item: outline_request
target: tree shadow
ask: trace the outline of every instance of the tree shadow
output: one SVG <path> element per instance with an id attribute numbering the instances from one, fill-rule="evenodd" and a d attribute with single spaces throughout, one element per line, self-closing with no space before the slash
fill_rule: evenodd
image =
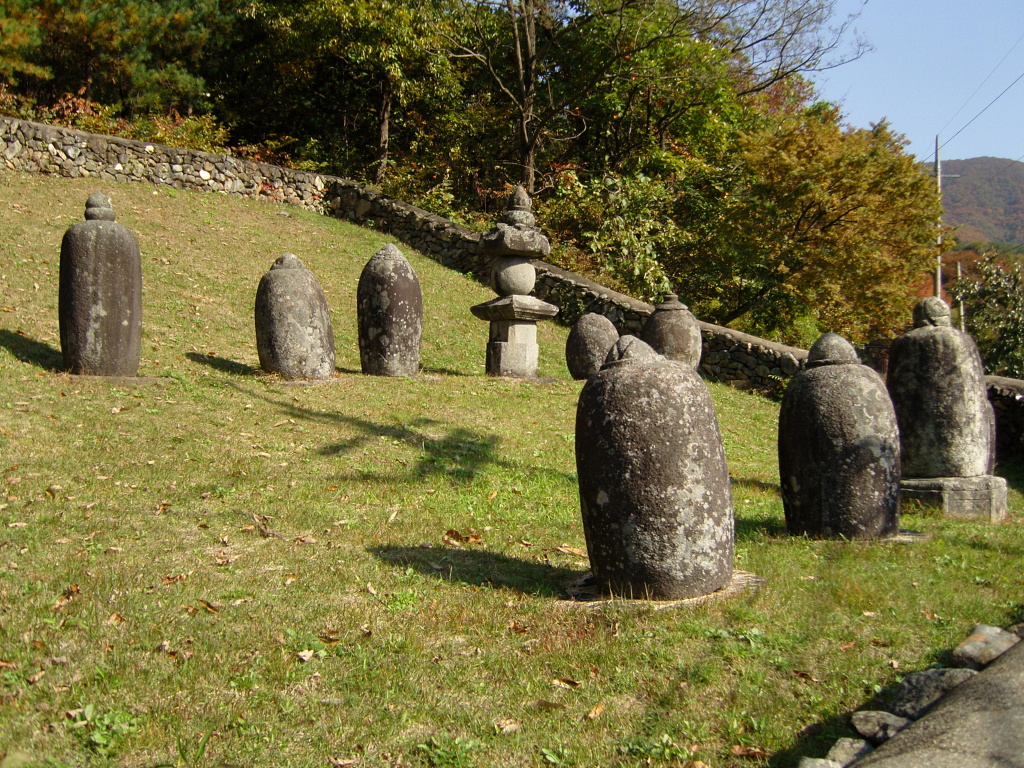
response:
<path id="1" fill-rule="evenodd" d="M 478 549 L 428 548 L 409 546 L 386 545 L 368 548 L 369 552 L 382 561 L 403 569 L 411 567 L 422 574 L 442 580 L 459 582 L 466 585 L 515 590 L 522 593 L 536 596 L 564 599 L 568 598 L 564 585 L 581 578 L 586 572 L 555 566 L 541 560 L 529 561 Z"/>
<path id="2" fill-rule="evenodd" d="M 785 522 L 775 517 L 764 516 L 755 518 L 739 517 L 734 517 L 735 537 L 737 541 L 750 541 L 754 540 L 787 538 L 791 536 L 786 527 Z"/>
<path id="3" fill-rule="evenodd" d="M 464 377 L 468 375 L 464 372 L 448 368 L 442 367 L 426 366 L 421 368 L 420 372 L 423 374 L 459 377 Z"/>
<path id="4" fill-rule="evenodd" d="M 212 368 L 219 371 L 233 375 L 242 376 L 251 376 L 259 372 L 259 369 L 253 367 L 242 363 L 208 354 L 194 353 L 186 353 L 186 357 L 192 361 Z"/>
<path id="5" fill-rule="evenodd" d="M 28 337 L 19 332 L 14 332 L 4 329 L 0 329 L 0 345 L 6 348 L 20 361 L 35 365 L 50 372 L 59 373 L 64 371 L 63 358 L 61 352 L 48 344 Z"/>
<path id="6" fill-rule="evenodd" d="M 1019 457 L 1002 457 L 998 459 L 995 474 L 1006 479 L 1009 487 L 1018 492 L 1024 494 L 1024 461 Z"/>

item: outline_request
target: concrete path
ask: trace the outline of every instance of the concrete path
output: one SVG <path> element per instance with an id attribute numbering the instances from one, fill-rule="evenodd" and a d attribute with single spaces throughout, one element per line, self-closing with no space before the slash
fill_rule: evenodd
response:
<path id="1" fill-rule="evenodd" d="M 990 768 L 1024 768 L 1024 641 L 1013 647 L 976 676 L 960 685 L 948 694 L 927 714 L 855 764 L 854 768 Z"/>

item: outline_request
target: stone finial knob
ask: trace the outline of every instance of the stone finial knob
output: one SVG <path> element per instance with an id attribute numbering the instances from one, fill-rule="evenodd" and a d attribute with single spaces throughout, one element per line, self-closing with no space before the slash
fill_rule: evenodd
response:
<path id="1" fill-rule="evenodd" d="M 808 368 L 816 367 L 824 365 L 853 364 L 858 364 L 860 361 L 855 349 L 847 340 L 838 334 L 832 332 L 828 332 L 819 337 L 809 350 L 806 364 Z"/>
<path id="2" fill-rule="evenodd" d="M 522 186 L 517 186 L 510 197 L 506 211 L 500 219 L 501 223 L 520 228 L 530 228 L 535 226 L 536 219 L 532 212 L 532 202 L 528 194 Z"/>
<path id="3" fill-rule="evenodd" d="M 951 309 L 940 297 L 932 296 L 921 300 L 914 308 L 913 313 L 914 328 L 929 326 L 951 326 Z"/>
<path id="4" fill-rule="evenodd" d="M 305 269 L 305 267 L 301 260 L 295 255 L 291 253 L 285 253 L 274 262 L 270 269 L 274 270 L 279 269 Z"/>
<path id="5" fill-rule="evenodd" d="M 85 218 L 89 220 L 115 221 L 115 214 L 109 197 L 100 192 L 93 192 L 86 201 Z"/>

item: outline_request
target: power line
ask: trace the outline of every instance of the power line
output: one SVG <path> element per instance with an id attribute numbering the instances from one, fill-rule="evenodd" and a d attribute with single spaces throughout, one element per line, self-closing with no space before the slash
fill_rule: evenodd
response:
<path id="1" fill-rule="evenodd" d="M 998 95 L 964 125 L 951 137 L 940 145 L 944 146 L 953 140 L 992 106 L 1015 85 L 1022 79 L 1024 79 L 1024 71 L 1019 76 Z"/>
<path id="2" fill-rule="evenodd" d="M 938 132 L 939 136 L 945 130 L 988 81 L 992 76 L 1009 56 L 1024 39 L 1023 33 L 1010 48 L 971 94 L 960 106 Z"/>

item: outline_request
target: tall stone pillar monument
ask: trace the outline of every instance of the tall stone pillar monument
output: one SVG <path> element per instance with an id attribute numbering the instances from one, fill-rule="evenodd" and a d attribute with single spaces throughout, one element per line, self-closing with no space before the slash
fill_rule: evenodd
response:
<path id="1" fill-rule="evenodd" d="M 530 198 L 522 187 L 517 187 L 510 198 L 508 209 L 496 226 L 482 236 L 481 245 L 484 254 L 492 257 L 490 284 L 500 297 L 472 307 L 471 311 L 477 317 L 490 323 L 486 360 L 487 375 L 506 377 L 532 378 L 537 376 L 539 349 L 536 339 L 536 323 L 554 317 L 558 312 L 558 307 L 529 295 L 537 279 L 533 260 L 549 255 L 550 243 L 536 227 Z"/>
<path id="2" fill-rule="evenodd" d="M 950 309 L 939 297 L 929 297 L 918 303 L 914 310 L 914 328 L 895 340 L 891 348 L 887 383 L 899 426 L 903 473 L 901 493 L 903 503 L 910 501 L 941 509 L 948 516 L 1001 522 L 1007 514 L 1007 485 L 1005 479 L 991 475 L 994 463 L 995 433 L 994 413 L 989 402 L 981 357 L 972 338 L 951 326 Z"/>

